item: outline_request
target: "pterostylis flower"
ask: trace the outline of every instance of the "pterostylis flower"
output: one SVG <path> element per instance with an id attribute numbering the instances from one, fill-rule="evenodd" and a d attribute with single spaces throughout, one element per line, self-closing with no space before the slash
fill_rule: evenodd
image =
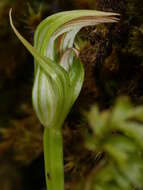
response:
<path id="1" fill-rule="evenodd" d="M 37 29 L 35 33 L 34 40 L 34 48 L 30 43 L 26 41 L 13 25 L 11 14 L 12 11 L 10 9 L 10 23 L 15 33 L 20 40 L 33 56 L 35 61 L 33 94 L 32 94 L 33 106 L 38 118 L 45 128 L 44 131 L 44 148 L 45 166 L 46 182 L 48 190 L 64 190 L 63 148 L 62 141 L 61 128 L 65 119 L 71 108 L 78 96 L 81 90 L 84 78 L 84 71 L 83 66 L 79 58 L 79 52 L 74 44 L 75 38 L 77 34 L 81 29 L 82 27 L 100 24 L 101 23 L 110 23 L 119 21 L 116 17 L 118 14 L 115 13 L 95 11 L 96 10 L 78 10 L 61 12 L 50 16 L 41 22 Z"/>

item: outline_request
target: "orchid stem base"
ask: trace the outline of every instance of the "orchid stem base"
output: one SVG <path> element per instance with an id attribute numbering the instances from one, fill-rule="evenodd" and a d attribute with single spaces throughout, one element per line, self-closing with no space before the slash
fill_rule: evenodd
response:
<path id="1" fill-rule="evenodd" d="M 62 134 L 61 130 L 56 129 L 52 127 L 48 128 L 45 128 L 44 133 L 44 153 L 45 169 L 45 173 L 47 190 L 64 190 L 64 171 L 63 152 L 63 143 Z"/>

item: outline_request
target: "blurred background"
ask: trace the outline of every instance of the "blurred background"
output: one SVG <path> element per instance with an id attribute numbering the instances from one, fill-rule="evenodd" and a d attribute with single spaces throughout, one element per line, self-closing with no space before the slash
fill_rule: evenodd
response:
<path id="1" fill-rule="evenodd" d="M 37 26 L 43 19 L 52 14 L 63 10 L 82 9 L 93 9 L 116 12 L 121 14 L 120 22 L 116 24 L 108 24 L 95 27 L 87 27 L 78 34 L 83 41 L 80 57 L 84 65 L 86 73 L 84 85 L 81 94 L 68 117 L 63 128 L 64 142 L 65 172 L 66 189 L 73 189 L 72 187 L 85 177 L 89 172 L 93 165 L 93 153 L 84 147 L 83 128 L 89 126 L 83 120 L 81 114 L 83 110 L 88 110 L 93 103 L 97 103 L 100 109 L 110 108 L 117 97 L 123 94 L 129 96 L 136 106 L 143 103 L 143 44 L 143 11 L 142 0 L 48 0 L 0 0 L 0 190 L 45 190 L 43 155 L 42 140 L 43 129 L 36 117 L 32 107 L 31 95 L 33 80 L 33 58 L 23 46 L 14 34 L 10 27 L 8 15 L 9 9 L 13 7 L 13 19 L 16 27 L 27 40 L 33 43 L 33 36 Z"/>

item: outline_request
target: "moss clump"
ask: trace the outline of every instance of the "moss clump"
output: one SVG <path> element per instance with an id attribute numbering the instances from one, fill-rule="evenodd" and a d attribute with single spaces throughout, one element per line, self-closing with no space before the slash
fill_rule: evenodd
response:
<path id="1" fill-rule="evenodd" d="M 121 190 L 119 189 L 130 190 L 137 189 L 141 190 L 143 188 L 143 184 L 142 180 L 143 176 L 143 163 L 142 159 L 143 149 L 143 145 L 142 141 L 143 135 L 143 106 L 133 107 L 130 102 L 127 98 L 121 98 L 116 101 L 116 103 L 112 109 L 104 111 L 100 113 L 97 107 L 94 105 L 88 115 L 88 121 L 91 126 L 92 132 L 90 130 L 86 138 L 86 145 L 90 150 L 94 151 L 96 156 L 98 159 L 95 163 L 94 167 L 88 176 L 85 186 L 90 190 L 94 189 L 95 190 L 102 189 L 106 190 L 110 189 L 114 189 Z"/>

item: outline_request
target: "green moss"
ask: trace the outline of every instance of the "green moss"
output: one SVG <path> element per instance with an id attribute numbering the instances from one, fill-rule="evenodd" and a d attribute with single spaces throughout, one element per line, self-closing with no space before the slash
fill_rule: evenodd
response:
<path id="1" fill-rule="evenodd" d="M 94 189 L 95 190 L 102 189 L 106 190 L 111 189 L 119 189 L 130 190 L 137 189 L 141 190 L 143 188 L 143 184 L 142 180 L 143 176 L 143 163 L 142 159 L 143 151 L 143 145 L 142 141 L 143 135 L 143 106 L 133 107 L 129 100 L 126 98 L 121 98 L 116 101 L 116 103 L 113 108 L 99 113 L 99 109 L 95 106 L 92 107 L 87 117 L 92 130 L 92 134 L 90 131 L 86 137 L 86 145 L 90 150 L 94 151 L 96 155 L 100 155 L 100 160 L 95 162 L 93 169 L 88 175 L 87 181 L 85 182 L 85 186 L 88 186 L 90 190 Z"/>

